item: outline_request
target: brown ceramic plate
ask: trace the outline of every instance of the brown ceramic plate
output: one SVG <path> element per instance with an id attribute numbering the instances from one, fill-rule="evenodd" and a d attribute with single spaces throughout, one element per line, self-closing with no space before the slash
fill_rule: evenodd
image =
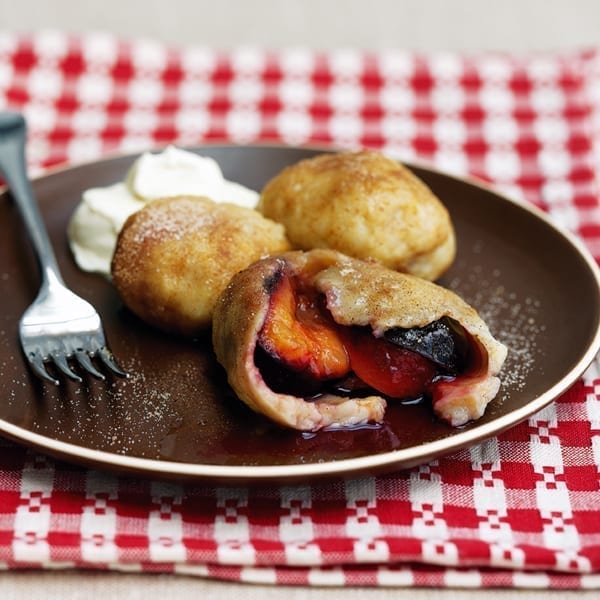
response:
<path id="1" fill-rule="evenodd" d="M 449 208 L 457 230 L 459 256 L 441 283 L 454 289 L 478 309 L 496 335 L 510 347 L 500 392 L 479 421 L 457 430 L 434 419 L 427 403 L 390 406 L 383 426 L 308 435 L 281 429 L 249 411 L 231 392 L 212 354 L 209 338 L 188 342 L 151 330 L 123 308 L 112 286 L 100 276 L 83 273 L 75 266 L 67 245 L 66 225 L 85 188 L 110 184 L 121 180 L 134 159 L 131 155 L 55 172 L 33 182 L 66 281 L 76 292 L 91 301 L 102 315 L 110 345 L 123 366 L 132 374 L 131 380 L 89 381 L 84 387 L 69 383 L 57 388 L 39 383 L 27 370 L 17 341 L 17 322 L 38 289 L 37 268 L 17 215 L 7 194 L 0 195 L 0 292 L 2 300 L 0 335 L 0 434 L 53 456 L 74 462 L 137 475 L 224 484 L 309 482 L 321 478 L 375 474 L 411 466 L 475 443 L 520 422 L 564 392 L 583 372 L 599 348 L 600 294 L 598 268 L 579 243 L 555 228 L 541 213 L 514 202 L 482 186 L 423 168 L 413 167 Z M 208 146 L 196 150 L 217 159 L 227 177 L 258 189 L 282 167 L 314 154 L 316 150 L 269 146 Z"/>

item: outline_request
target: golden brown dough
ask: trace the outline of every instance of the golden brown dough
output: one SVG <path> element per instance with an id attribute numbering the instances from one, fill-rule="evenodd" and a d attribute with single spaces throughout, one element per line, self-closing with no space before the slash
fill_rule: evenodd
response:
<path id="1" fill-rule="evenodd" d="M 113 282 L 123 301 L 134 313 L 147 322 L 166 331 L 192 336 L 207 328 L 210 324 L 215 301 L 233 275 L 254 261 L 271 253 L 284 251 L 290 248 L 282 226 L 263 217 L 255 211 L 230 204 L 218 204 L 208 199 L 193 197 L 177 197 L 154 201 L 128 218 L 119 235 L 112 263 Z"/>
<path id="2" fill-rule="evenodd" d="M 494 339 L 477 312 L 455 294 L 446 289 L 417 277 L 396 272 L 374 263 L 350 258 L 332 250 L 314 250 L 309 252 L 290 252 L 257 261 L 235 276 L 217 301 L 213 322 L 213 343 L 217 358 L 227 372 L 230 384 L 241 400 L 256 411 L 283 425 L 301 430 L 316 430 L 326 427 L 340 427 L 382 421 L 386 407 L 385 394 L 375 392 L 358 396 L 341 396 L 325 386 L 323 393 L 310 398 L 293 390 L 277 389 L 267 382 L 268 378 L 257 357 L 276 304 L 286 305 L 281 289 L 286 278 L 294 282 L 301 295 L 308 290 L 304 300 L 295 306 L 309 305 L 307 316 L 323 301 L 327 314 L 311 321 L 308 326 L 309 339 L 317 341 L 304 346 L 292 345 L 306 330 L 281 318 L 273 330 L 281 339 L 282 356 L 290 355 L 290 365 L 308 348 L 314 350 L 314 360 L 329 359 L 337 350 L 318 353 L 318 341 L 327 337 L 314 337 L 314 328 L 333 319 L 331 330 L 368 331 L 378 340 L 395 328 L 421 328 L 446 317 L 455 320 L 472 340 L 470 353 L 478 356 L 451 380 L 431 383 L 435 414 L 453 425 L 461 425 L 482 415 L 488 403 L 498 392 L 500 382 L 497 376 L 506 356 L 506 347 Z M 319 371 L 312 360 L 304 362 L 313 373 Z M 302 320 L 297 308 L 287 311 Z M 335 377 L 345 376 L 343 369 Z"/>
<path id="3" fill-rule="evenodd" d="M 392 269 L 413 274 L 431 280 L 437 279 L 451 264 L 455 255 L 455 235 L 448 211 L 428 187 L 407 168 L 398 162 L 373 151 L 363 151 L 320 155 L 299 162 L 286 168 L 268 182 L 262 191 L 258 209 L 267 217 L 284 224 L 288 237 L 294 246 L 301 249 L 330 248 L 357 258 L 373 258 Z"/>

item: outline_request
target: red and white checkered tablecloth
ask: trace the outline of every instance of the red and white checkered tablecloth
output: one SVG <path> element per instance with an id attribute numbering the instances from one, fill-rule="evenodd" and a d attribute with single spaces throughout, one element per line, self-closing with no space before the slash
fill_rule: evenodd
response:
<path id="1" fill-rule="evenodd" d="M 386 476 L 311 486 L 227 488 L 137 480 L 63 464 L 6 441 L 0 442 L 0 568 L 84 568 L 185 573 L 241 581 L 310 585 L 572 588 L 600 588 L 600 371 L 596 363 L 568 393 L 522 424 L 479 445 L 410 470 Z M 58 163 L 80 163 L 118 152 L 143 150 L 171 143 L 186 146 L 219 139 L 240 143 L 260 141 L 377 148 L 401 159 L 430 163 L 446 171 L 483 177 L 511 195 L 543 207 L 555 220 L 580 236 L 596 258 L 600 260 L 600 208 L 598 191 L 600 158 L 600 50 L 528 55 L 435 53 L 421 54 L 401 50 L 369 52 L 349 49 L 321 52 L 298 48 L 273 51 L 251 48 L 217 51 L 205 47 L 173 48 L 148 40 L 124 40 L 101 34 L 74 36 L 51 31 L 25 36 L 0 31 L 0 107 L 24 111 L 30 128 L 29 157 L 32 174 Z"/>

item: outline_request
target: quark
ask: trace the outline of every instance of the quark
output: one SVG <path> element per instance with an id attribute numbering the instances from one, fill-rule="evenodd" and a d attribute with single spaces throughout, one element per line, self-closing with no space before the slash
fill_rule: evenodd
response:
<path id="1" fill-rule="evenodd" d="M 74 213 L 68 227 L 68 236 L 70 247 L 77 264 L 82 270 L 110 275 L 111 262 L 118 235 L 128 217 L 148 203 L 161 198 L 185 195 L 207 197 L 216 202 L 226 202 L 254 209 L 258 201 L 258 193 L 240 184 L 226 180 L 218 164 L 214 159 L 169 146 L 159 154 L 145 153 L 133 164 L 124 181 L 106 187 L 89 189 L 84 192 L 80 203 Z"/>

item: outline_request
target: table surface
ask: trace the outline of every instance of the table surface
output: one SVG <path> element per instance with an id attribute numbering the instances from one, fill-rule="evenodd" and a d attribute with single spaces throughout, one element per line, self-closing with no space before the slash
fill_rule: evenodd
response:
<path id="1" fill-rule="evenodd" d="M 598 23 L 600 19 L 600 3 L 595 0 L 578 0 L 576 4 L 567 0 L 508 0 L 492 3 L 475 0 L 375 0 L 365 3 L 360 0 L 252 0 L 221 0 L 217 3 L 200 0 L 170 0 L 168 13 L 164 3 L 157 0 L 103 0 L 101 12 L 90 11 L 87 4 L 61 0 L 41 4 L 35 0 L 0 0 L 0 21 L 2 29 L 18 31 L 52 28 L 73 31 L 105 30 L 121 35 L 150 37 L 177 44 L 201 44 L 211 47 L 229 47 L 252 44 L 268 47 L 299 46 L 330 48 L 342 46 L 368 47 L 398 47 L 427 50 L 468 50 L 495 49 L 517 51 L 590 47 L 598 43 Z M 431 598 L 456 599 L 480 598 L 479 590 L 393 589 L 320 589 L 246 586 L 183 576 L 60 571 L 56 572 L 4 572 L 0 577 L 3 600 L 55 598 L 146 598 L 149 590 L 155 598 L 184 600 L 201 595 L 204 599 L 236 597 L 241 592 L 247 600 L 277 598 L 284 593 L 289 600 L 304 598 L 359 598 L 379 599 L 411 597 L 415 600 Z M 522 590 L 517 595 L 524 600 L 559 594 L 561 599 L 595 597 L 597 592 L 575 592 Z M 515 590 L 485 590 L 488 598 L 514 598 Z"/>
<path id="2" fill-rule="evenodd" d="M 276 600 L 285 596 L 286 600 L 339 600 L 405 600 L 477 600 L 481 598 L 482 590 L 440 589 L 307 588 L 303 587 L 277 587 L 258 585 L 248 585 L 201 579 L 179 575 L 127 574 L 93 572 L 88 573 L 65 572 L 19 572 L 0 575 L 1 600 L 45 600 L 49 599 L 72 600 L 89 600 L 93 598 L 111 599 L 116 598 L 146 600 L 151 592 L 151 597 L 163 600 L 198 600 L 238 600 L 241 593 L 245 600 Z M 520 600 L 580 600 L 590 600 L 598 597 L 598 591 L 530 590 L 508 590 L 485 590 L 485 597 L 494 600 L 506 600 L 516 598 Z"/>

